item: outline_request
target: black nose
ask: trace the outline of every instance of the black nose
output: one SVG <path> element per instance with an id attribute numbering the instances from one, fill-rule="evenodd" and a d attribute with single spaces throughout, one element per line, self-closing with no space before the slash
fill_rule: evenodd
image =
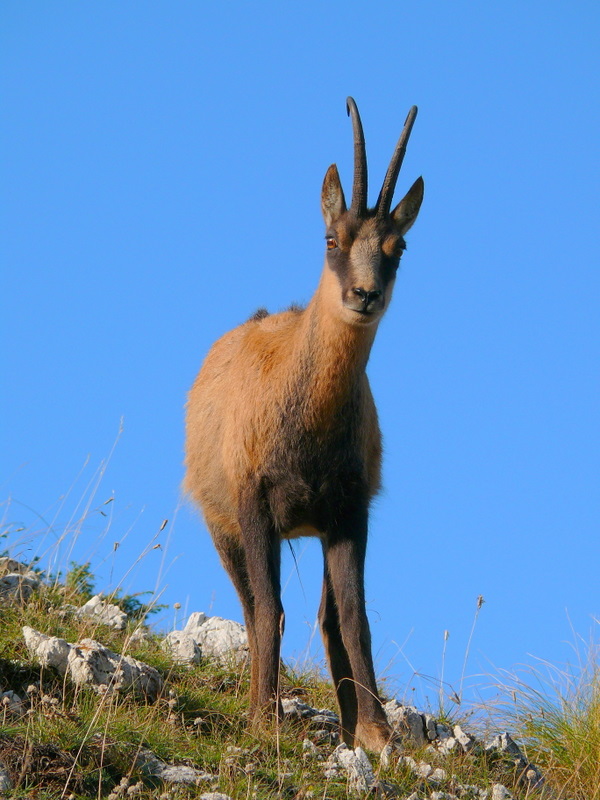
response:
<path id="1" fill-rule="evenodd" d="M 382 291 L 378 290 L 368 292 L 361 288 L 353 288 L 353 293 L 360 297 L 363 303 L 363 310 L 366 310 L 369 306 L 371 302 L 376 300 L 382 295 Z"/>

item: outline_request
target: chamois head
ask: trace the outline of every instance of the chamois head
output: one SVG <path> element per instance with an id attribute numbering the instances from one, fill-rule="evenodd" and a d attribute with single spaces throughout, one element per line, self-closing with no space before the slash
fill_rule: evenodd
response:
<path id="1" fill-rule="evenodd" d="M 423 197 L 424 185 L 420 176 L 399 204 L 390 211 L 393 194 L 408 140 L 417 112 L 416 105 L 411 108 L 387 171 L 376 206 L 372 209 L 367 209 L 367 172 L 365 143 L 361 121 L 355 102 L 350 96 L 347 100 L 347 110 L 352 119 L 354 138 L 354 181 L 351 207 L 347 208 L 336 164 L 329 166 L 322 188 L 321 202 L 326 228 L 326 260 L 325 277 L 335 295 L 341 316 L 351 324 L 368 324 L 378 321 L 389 303 L 400 258 L 405 247 L 404 234 L 410 229 L 418 214 Z"/>

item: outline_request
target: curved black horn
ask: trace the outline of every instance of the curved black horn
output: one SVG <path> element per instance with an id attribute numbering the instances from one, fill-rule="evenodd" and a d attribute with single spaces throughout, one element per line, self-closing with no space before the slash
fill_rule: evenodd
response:
<path id="1" fill-rule="evenodd" d="M 367 173 L 366 152 L 364 136 L 361 120 L 355 101 L 352 97 L 347 97 L 347 109 L 348 115 L 352 117 L 354 140 L 354 173 L 351 209 L 357 216 L 362 216 L 366 212 L 367 198 Z"/>
<path id="2" fill-rule="evenodd" d="M 416 106 L 412 106 L 408 113 L 404 126 L 386 174 L 382 188 L 377 202 L 376 209 L 378 216 L 383 216 L 389 213 L 392 200 L 397 180 L 405 153 L 408 141 L 418 110 Z"/>

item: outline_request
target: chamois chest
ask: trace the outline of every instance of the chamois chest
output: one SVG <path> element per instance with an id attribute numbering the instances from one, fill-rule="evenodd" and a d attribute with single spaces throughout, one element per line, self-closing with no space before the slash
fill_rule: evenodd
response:
<path id="1" fill-rule="evenodd" d="M 331 521 L 348 504 L 367 503 L 376 490 L 379 476 L 379 433 L 377 429 L 375 440 L 371 439 L 371 450 L 365 446 L 364 430 L 369 421 L 364 418 L 365 403 L 358 389 L 329 415 L 326 423 L 310 414 L 301 396 L 291 398 L 281 407 L 278 420 L 267 456 L 263 463 L 260 479 L 266 501 L 277 526 L 283 535 L 299 527 L 308 526 L 323 532 L 330 527 Z"/>

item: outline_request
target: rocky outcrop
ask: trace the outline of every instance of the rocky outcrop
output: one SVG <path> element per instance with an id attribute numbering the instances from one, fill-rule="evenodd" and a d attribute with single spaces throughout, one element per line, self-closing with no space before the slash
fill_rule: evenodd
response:
<path id="1" fill-rule="evenodd" d="M 24 603 L 28 601 L 35 589 L 39 588 L 41 581 L 39 575 L 24 564 L 8 557 L 0 557 L 0 603 L 10 601 L 14 601 Z"/>
<path id="2" fill-rule="evenodd" d="M 364 750 L 359 747 L 352 749 L 343 743 L 338 745 L 326 762 L 324 771 L 325 777 L 330 778 L 338 777 L 342 773 L 347 777 L 349 790 L 353 793 L 363 793 L 377 789 L 377 781 L 372 766 Z"/>
<path id="3" fill-rule="evenodd" d="M 198 664 L 201 658 L 217 661 L 227 666 L 243 663 L 248 658 L 249 652 L 247 634 L 244 626 L 239 623 L 216 616 L 210 618 L 202 612 L 194 612 L 190 616 L 184 629 L 171 632 L 164 640 L 164 647 L 172 656 L 176 663 L 185 664 Z"/>
<path id="4" fill-rule="evenodd" d="M 108 626 L 117 630 L 124 630 L 128 621 L 128 615 L 124 612 L 116 605 L 104 600 L 101 593 L 93 597 L 82 606 L 75 613 L 77 617 L 90 617 L 97 623 Z"/>
<path id="5" fill-rule="evenodd" d="M 197 643 L 190 634 L 183 631 L 171 631 L 164 639 L 161 644 L 161 647 L 170 654 L 174 662 L 178 664 L 192 666 L 200 663 L 202 655 L 202 651 Z"/>
<path id="6" fill-rule="evenodd" d="M 194 612 L 190 616 L 183 632 L 190 635 L 201 649 L 202 657 L 216 660 L 227 665 L 244 662 L 248 657 L 249 651 L 247 634 L 244 626 L 239 623 L 216 616 L 208 617 L 202 612 Z"/>
<path id="7" fill-rule="evenodd" d="M 156 699 L 163 689 L 163 680 L 156 669 L 127 655 L 114 653 L 97 641 L 90 639 L 84 639 L 77 643 L 71 644 L 57 637 L 49 637 L 29 627 L 23 627 L 23 633 L 28 650 L 41 666 L 54 668 L 62 675 L 66 675 L 78 686 L 89 686 L 99 693 L 130 690 L 151 700 Z"/>

